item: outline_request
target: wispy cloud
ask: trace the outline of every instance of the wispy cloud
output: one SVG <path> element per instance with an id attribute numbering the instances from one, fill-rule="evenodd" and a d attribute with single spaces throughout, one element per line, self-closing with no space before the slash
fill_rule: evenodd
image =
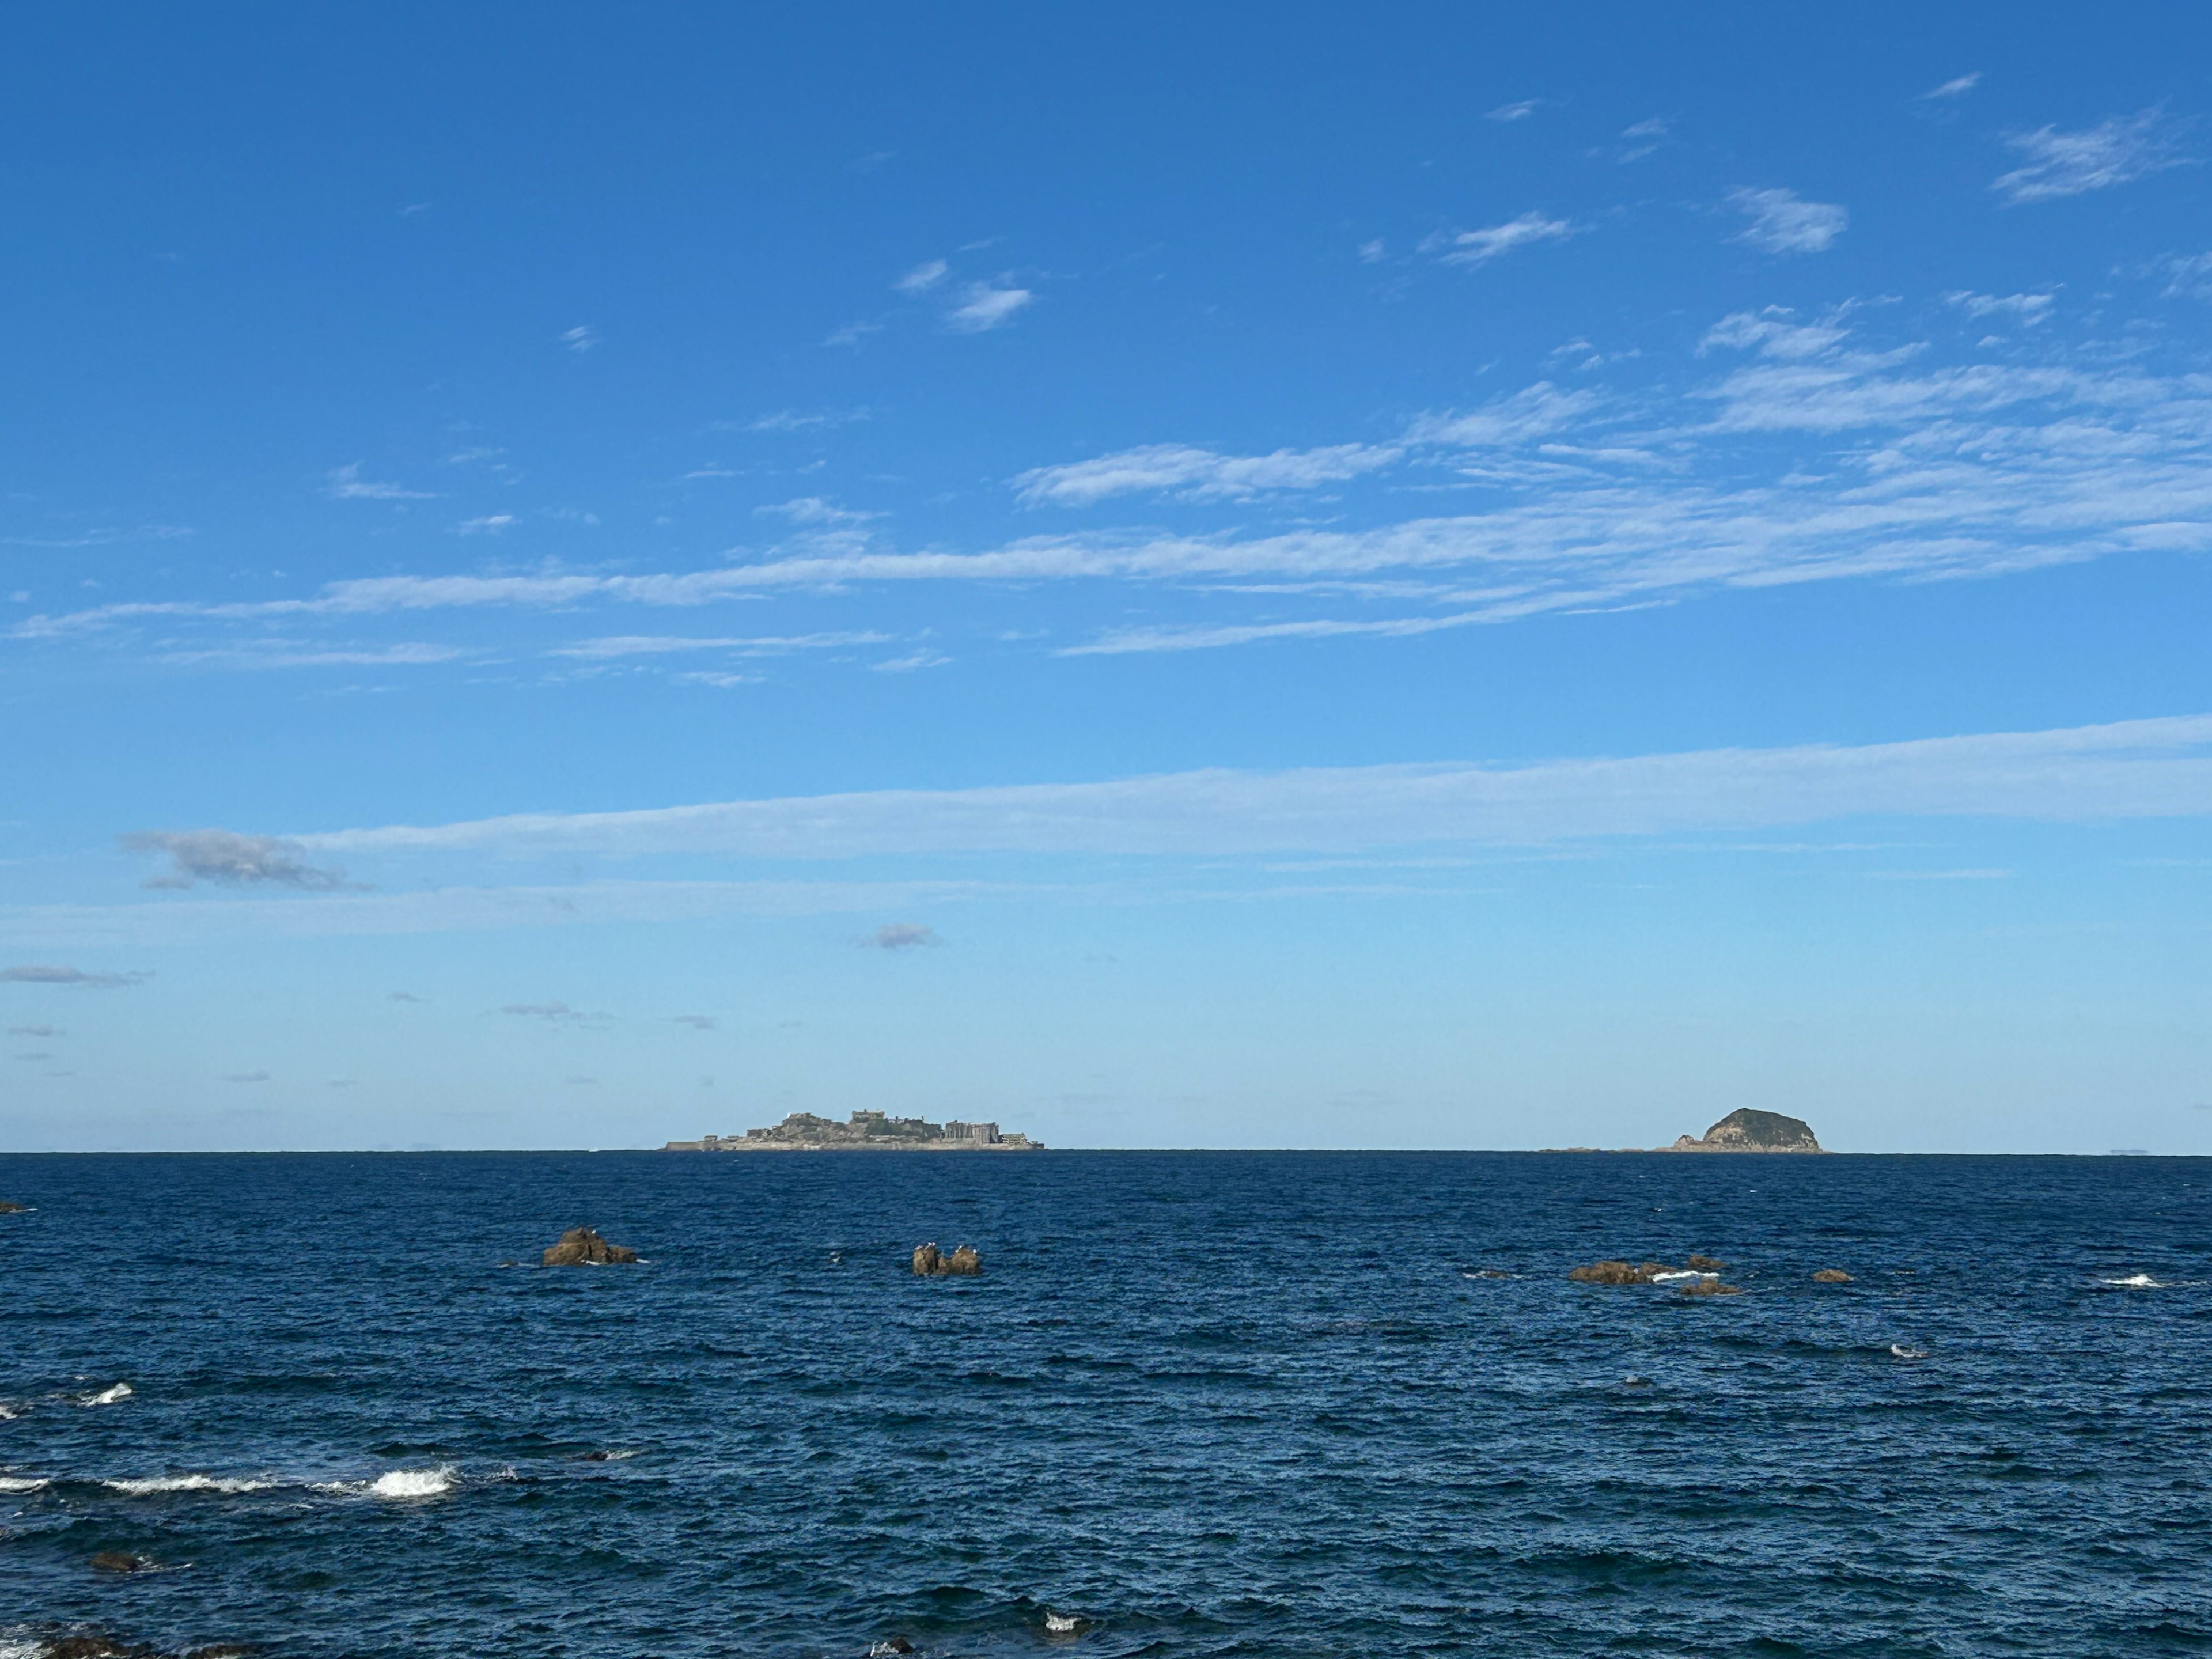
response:
<path id="1" fill-rule="evenodd" d="M 334 499 L 398 500 L 434 500 L 434 493 L 408 489 L 394 483 L 364 480 L 360 477 L 361 463 L 353 463 L 333 470 L 327 476 L 326 493 Z"/>
<path id="2" fill-rule="evenodd" d="M 8 1036 L 42 1039 L 50 1039 L 66 1035 L 64 1030 L 47 1024 L 36 1024 L 8 1028 Z"/>
<path id="3" fill-rule="evenodd" d="M 1511 221 L 1480 229 L 1455 233 L 1442 233 L 1424 241 L 1424 251 L 1434 252 L 1442 263 L 1465 267 L 1479 266 L 1504 255 L 1537 244 L 1565 239 L 1574 234 L 1577 228 L 1569 221 L 1552 218 L 1533 210 Z"/>
<path id="4" fill-rule="evenodd" d="M 1981 71 L 1972 71 L 1946 82 L 1921 94 L 1923 100 L 1944 100 L 1960 98 L 1974 90 L 1983 78 Z"/>
<path id="5" fill-rule="evenodd" d="M 927 292 L 940 285 L 949 275 L 951 265 L 943 258 L 933 258 L 917 264 L 905 272 L 893 285 L 897 291 L 911 295 Z"/>
<path id="6" fill-rule="evenodd" d="M 756 507 L 756 514 L 778 515 L 797 525 L 833 526 L 856 526 L 883 516 L 879 514 L 843 507 L 821 496 L 805 496 Z"/>
<path id="7" fill-rule="evenodd" d="M 843 630 L 803 635 L 714 637 L 687 635 L 618 635 L 587 640 L 553 649 L 552 655 L 592 660 L 714 651 L 744 655 L 778 655 L 803 651 L 889 643 L 893 635 L 870 630 Z"/>
<path id="8" fill-rule="evenodd" d="M 1771 253 L 1786 255 L 1818 252 L 1826 250 L 1848 227 L 1848 210 L 1838 204 L 1804 201 L 1792 190 L 1740 188 L 1729 193 L 1729 203 L 1748 222 L 1737 239 Z"/>
<path id="9" fill-rule="evenodd" d="M 553 1000 L 538 1003 L 520 1003 L 505 1005 L 497 1011 L 503 1015 L 540 1021 L 555 1025 L 605 1023 L 612 1018 L 605 1013 L 581 1012 L 572 1008 L 563 1001 Z"/>
<path id="10" fill-rule="evenodd" d="M 1270 491 L 1308 489 L 1347 480 L 1391 465 L 1403 454 L 1398 448 L 1352 443 L 1309 450 L 1281 449 L 1263 456 L 1226 455 L 1190 446 L 1162 444 L 1140 447 L 1067 465 L 1032 469 L 1014 480 L 1019 498 L 1027 505 L 1086 506 L 1110 496 L 1136 493 L 1170 493 L 1189 500 L 1240 499 Z"/>
<path id="11" fill-rule="evenodd" d="M 963 289 L 959 302 L 946 313 L 946 325 L 956 331 L 971 333 L 987 331 L 1003 326 L 1034 301 L 1035 295 L 1029 289 L 996 283 L 974 283 Z"/>
<path id="12" fill-rule="evenodd" d="M 98 988 L 113 988 L 138 984 L 152 976 L 145 972 L 109 973 L 86 972 L 74 967 L 54 964 L 28 964 L 0 968 L 0 982 Z"/>
<path id="13" fill-rule="evenodd" d="M 1948 301 L 1965 311 L 1968 316 L 1978 319 L 1994 316 L 2008 316 L 2027 327 L 2046 321 L 2056 298 L 2051 292 L 1997 295 L 1959 292 L 1946 295 Z"/>
<path id="14" fill-rule="evenodd" d="M 884 660 L 871 665 L 874 671 L 881 672 L 911 672 L 946 665 L 953 659 L 948 655 L 923 647 L 897 658 Z"/>
<path id="15" fill-rule="evenodd" d="M 1971 816 L 2078 822 L 2212 815 L 2212 715 L 2185 715 L 2080 727 L 1935 738 L 1878 744 L 1714 750 L 1500 766 L 1455 763 L 1254 772 L 1216 769 L 1103 781 L 771 799 L 608 813 L 518 816 L 426 827 L 397 826 L 298 837 L 325 850 L 633 857 L 657 854 L 817 860 L 959 851 L 1202 854 L 1294 850 L 1347 851 L 1419 843 L 1523 844 L 1565 838 L 1784 825 L 1874 815 Z"/>
<path id="16" fill-rule="evenodd" d="M 2113 117 L 2091 128 L 2069 131 L 2050 125 L 2007 137 L 2007 145 L 2025 158 L 2022 166 L 1996 179 L 1990 187 L 2011 206 L 2059 199 L 2121 185 L 2182 162 L 2175 149 L 2175 133 L 2160 109 L 2154 107 L 2128 117 Z"/>
<path id="17" fill-rule="evenodd" d="M 805 411 L 787 409 L 767 413 L 745 424 L 744 430 L 759 433 L 793 433 L 828 429 L 869 419 L 870 410 L 864 406 L 857 409 Z"/>
<path id="18" fill-rule="evenodd" d="M 220 1074 L 218 1079 L 226 1083 L 250 1085 L 265 1083 L 270 1080 L 270 1074 L 264 1070 Z"/>
<path id="19" fill-rule="evenodd" d="M 872 933 L 854 941 L 862 946 L 895 952 L 939 945 L 943 941 L 931 927 L 908 923 L 895 923 L 880 926 Z"/>
<path id="20" fill-rule="evenodd" d="M 1541 106 L 1543 100 L 1531 98 L 1501 105 L 1486 112 L 1485 118 L 1497 123 L 1513 123 L 1525 119 L 1533 115 Z"/>
<path id="21" fill-rule="evenodd" d="M 517 522 L 513 514 L 495 514 L 475 517 L 462 520 L 453 527 L 460 535 L 501 534 Z"/>
<path id="22" fill-rule="evenodd" d="M 305 863 L 296 845 L 268 836 L 240 835 L 219 829 L 189 831 L 146 831 L 124 835 L 118 839 L 126 851 L 166 854 L 169 860 L 167 872 L 147 878 L 143 886 L 163 889 L 185 889 L 203 881 L 226 886 L 279 886 L 307 891 L 334 891 L 348 885 L 342 869 L 319 867 Z"/>
<path id="23" fill-rule="evenodd" d="M 2172 256 L 2160 263 L 2157 269 L 2167 277 L 2164 297 L 2191 297 L 2199 299 L 2212 299 L 2212 252 L 2193 256 Z"/>
<path id="24" fill-rule="evenodd" d="M 867 335 L 882 331 L 883 324 L 870 320 L 861 320 L 842 325 L 824 337 L 823 343 L 825 347 L 856 347 Z"/>
<path id="25" fill-rule="evenodd" d="M 572 352 L 580 354 L 592 349 L 600 342 L 600 336 L 595 328 L 588 325 L 580 325 L 564 331 L 558 337 L 561 343 Z"/>
<path id="26" fill-rule="evenodd" d="M 694 1014 L 672 1016 L 670 1022 L 702 1032 L 716 1030 L 719 1027 L 719 1021 L 714 1017 Z"/>

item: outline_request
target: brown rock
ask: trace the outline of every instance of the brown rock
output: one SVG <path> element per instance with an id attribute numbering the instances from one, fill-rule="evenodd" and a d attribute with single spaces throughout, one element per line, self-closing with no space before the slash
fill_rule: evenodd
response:
<path id="1" fill-rule="evenodd" d="M 1825 1268 L 1814 1273 L 1812 1276 L 1814 1282 L 1827 1284 L 1853 1283 L 1852 1276 L 1840 1269 Z"/>
<path id="2" fill-rule="evenodd" d="M 0 1213 L 21 1213 L 27 1212 L 28 1206 L 9 1200 L 0 1200 Z"/>
<path id="3" fill-rule="evenodd" d="M 635 1250 L 608 1242 L 592 1228 L 580 1227 L 566 1231 L 556 1243 L 543 1251 L 542 1265 L 547 1267 L 592 1264 L 635 1263 L 639 1260 Z"/>
<path id="4" fill-rule="evenodd" d="M 1716 1273 L 1724 1271 L 1728 1264 L 1719 1260 L 1699 1254 L 1693 1254 L 1687 1257 L 1686 1265 L 1690 1268 L 1702 1272 Z"/>
<path id="5" fill-rule="evenodd" d="M 1693 1297 L 1700 1297 L 1741 1294 L 1741 1287 L 1727 1285 L 1717 1279 L 1706 1279 L 1683 1284 L 1678 1287 L 1680 1294 Z"/>
<path id="6" fill-rule="evenodd" d="M 1638 1267 L 1624 1261 L 1607 1260 L 1571 1270 L 1568 1278 L 1577 1282 L 1611 1285 L 1648 1284 L 1651 1282 L 1651 1263 Z"/>
<path id="7" fill-rule="evenodd" d="M 980 1255 L 972 1246 L 962 1245 L 948 1255 L 942 1253 L 935 1243 L 928 1243 L 916 1248 L 912 1259 L 913 1272 L 918 1276 L 979 1276 L 982 1270 Z"/>
<path id="8" fill-rule="evenodd" d="M 154 1565 L 144 1558 L 124 1552 L 104 1551 L 94 1553 L 90 1559 L 89 1565 L 96 1571 L 126 1574 L 146 1571 Z"/>

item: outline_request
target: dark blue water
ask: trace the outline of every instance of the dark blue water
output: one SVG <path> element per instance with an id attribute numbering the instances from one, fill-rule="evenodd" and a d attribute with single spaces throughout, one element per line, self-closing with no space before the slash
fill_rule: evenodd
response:
<path id="1" fill-rule="evenodd" d="M 1024 1156 L 468 1155 L 0 1158 L 0 1194 L 37 1207 L 0 1225 L 0 1652 L 91 1626 L 169 1648 L 244 1640 L 275 1655 L 858 1656 L 895 1634 L 930 1655 L 2172 1655 L 2212 1649 L 2212 1167 L 2191 1160 L 1053 1153 Z M 1733 1298 L 1568 1283 L 1577 1261 L 1700 1251 L 1732 1262 Z M 505 1268 L 584 1221 L 649 1258 L 637 1268 Z M 921 1239 L 980 1246 L 979 1280 L 915 1280 L 906 1257 Z M 88 1568 L 98 1550 L 139 1553 L 167 1570 L 120 1577 Z M 1047 1632 L 1048 1610 L 1086 1621 L 1073 1637 Z M 1834 1289 L 1808 1280 L 1826 1265 L 1858 1276 Z"/>

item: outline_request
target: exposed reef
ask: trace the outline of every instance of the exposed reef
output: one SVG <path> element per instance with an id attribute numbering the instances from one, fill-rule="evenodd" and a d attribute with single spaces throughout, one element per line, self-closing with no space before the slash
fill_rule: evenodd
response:
<path id="1" fill-rule="evenodd" d="M 915 1250 L 912 1259 L 913 1273 L 918 1276 L 979 1276 L 982 1270 L 980 1255 L 972 1246 L 961 1245 L 948 1255 L 942 1253 L 934 1243 L 925 1243 Z"/>
<path id="2" fill-rule="evenodd" d="M 579 1227 L 566 1231 L 556 1243 L 544 1250 L 541 1264 L 545 1267 L 582 1265 L 633 1264 L 640 1260 L 635 1249 L 610 1243 L 591 1227 Z"/>

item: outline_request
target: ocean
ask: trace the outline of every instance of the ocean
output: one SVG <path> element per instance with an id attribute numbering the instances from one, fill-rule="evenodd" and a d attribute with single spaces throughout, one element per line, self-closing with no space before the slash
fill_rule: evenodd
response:
<path id="1" fill-rule="evenodd" d="M 268 1656 L 838 1656 L 902 1641 L 929 1656 L 2152 1656 L 2212 1649 L 2212 1164 L 2180 1158 L 1051 1152 L 1030 1155 L 434 1154 L 0 1157 L 0 1656 L 91 1630 L 167 1650 L 241 1642 Z M 1569 1282 L 1581 1261 L 1721 1257 L 1737 1297 Z M 582 1223 L 641 1252 L 639 1266 L 541 1270 L 538 1251 Z M 923 1240 L 981 1249 L 981 1278 L 916 1279 L 908 1257 Z M 100 1552 L 141 1557 L 151 1571 L 97 1571 Z"/>

